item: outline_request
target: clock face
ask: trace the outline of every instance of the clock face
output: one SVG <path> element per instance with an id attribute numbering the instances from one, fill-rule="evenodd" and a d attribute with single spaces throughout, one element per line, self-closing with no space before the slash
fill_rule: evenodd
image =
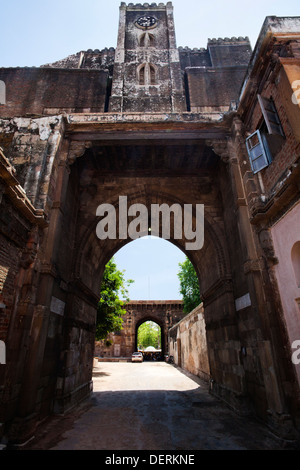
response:
<path id="1" fill-rule="evenodd" d="M 137 18 L 136 25 L 139 27 L 143 29 L 153 28 L 157 26 L 157 19 L 151 16 L 143 16 L 145 17 L 140 17 L 138 20 Z"/>

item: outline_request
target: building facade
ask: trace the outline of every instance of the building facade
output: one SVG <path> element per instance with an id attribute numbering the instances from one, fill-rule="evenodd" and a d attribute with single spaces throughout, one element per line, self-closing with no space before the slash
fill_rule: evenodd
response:
<path id="1" fill-rule="evenodd" d="M 6 344 L 6 364 L 0 365 L 1 423 L 0 433 L 12 442 L 21 443 L 32 436 L 37 423 L 53 413 L 64 413 L 91 393 L 96 312 L 102 275 L 106 264 L 119 249 L 131 240 L 128 231 L 115 238 L 99 239 L 97 235 L 98 205 L 108 204 L 121 214 L 120 196 L 127 196 L 128 208 L 139 203 L 150 209 L 152 204 L 193 207 L 191 226 L 179 239 L 171 229 L 170 241 L 183 250 L 191 260 L 198 275 L 203 302 L 211 391 L 241 412 L 255 413 L 282 437 L 294 438 L 300 423 L 299 367 L 297 349 L 300 340 L 299 303 L 299 196 L 300 112 L 299 108 L 300 18 L 266 17 L 253 52 L 247 38 L 209 39 L 206 49 L 177 48 L 172 3 L 162 4 L 121 4 L 118 41 L 115 49 L 81 51 L 63 60 L 36 68 L 0 68 L 1 93 L 0 110 L 0 195 L 1 210 L 0 247 L 0 340 Z M 187 250 L 187 244 L 197 225 L 196 204 L 204 206 L 204 244 L 201 249 Z"/>

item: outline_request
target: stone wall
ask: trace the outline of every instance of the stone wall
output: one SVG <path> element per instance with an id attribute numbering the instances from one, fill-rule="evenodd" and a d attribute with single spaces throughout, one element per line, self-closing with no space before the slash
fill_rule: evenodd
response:
<path id="1" fill-rule="evenodd" d="M 39 231 L 46 227 L 45 213 L 41 210 L 37 210 L 33 205 L 16 177 L 16 171 L 0 148 L 0 340 L 5 342 L 6 348 L 6 365 L 0 365 L 0 421 L 5 422 L 10 419 L 17 406 L 21 387 L 23 373 L 25 368 L 24 362 L 28 348 L 28 330 L 34 330 L 35 313 L 32 304 L 37 295 L 37 278 L 34 263 L 38 245 Z M 1 437 L 2 429 L 0 425 L 0 439 Z M 18 363 L 18 367 L 12 366 Z"/>
<path id="2" fill-rule="evenodd" d="M 62 112 L 104 112 L 106 100 L 108 81 L 108 71 L 99 70 L 79 69 L 31 68 L 0 68 L 0 80 L 4 81 L 6 85 L 6 104 L 1 106 L 1 117 L 9 118 L 17 116 L 41 115 L 58 114 Z"/>
<path id="3" fill-rule="evenodd" d="M 231 103 L 236 102 L 239 93 L 239 89 L 243 80 L 246 70 L 245 66 L 238 66 L 234 67 L 222 67 L 214 68 L 192 67 L 186 69 L 186 72 L 189 94 L 191 112 L 210 113 L 212 112 L 223 113 L 229 110 Z"/>
<path id="4" fill-rule="evenodd" d="M 179 48 L 179 54 L 182 71 L 185 77 L 186 94 L 188 110 L 194 112 L 214 114 L 228 112 L 230 108 L 237 102 L 240 90 L 247 68 L 251 54 L 251 46 L 248 37 L 240 38 L 209 39 L 207 49 L 199 49 Z"/>
<path id="5" fill-rule="evenodd" d="M 207 346 L 206 333 L 203 304 L 201 304 L 186 316 L 176 325 L 169 330 L 169 354 L 173 355 L 175 363 L 179 366 L 197 376 L 207 381 L 209 380 L 210 372 L 207 351 Z"/>

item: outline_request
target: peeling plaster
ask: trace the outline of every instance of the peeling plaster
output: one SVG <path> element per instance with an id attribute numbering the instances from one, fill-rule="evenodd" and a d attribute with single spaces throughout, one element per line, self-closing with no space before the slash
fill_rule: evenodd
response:
<path id="1" fill-rule="evenodd" d="M 19 131 L 21 129 L 26 129 L 30 132 L 38 131 L 40 139 L 43 141 L 48 140 L 50 136 L 53 131 L 53 129 L 56 125 L 61 123 L 62 116 L 53 116 L 49 117 L 45 117 L 36 119 L 25 118 L 19 117 L 13 119 L 14 125 L 15 123 Z"/>

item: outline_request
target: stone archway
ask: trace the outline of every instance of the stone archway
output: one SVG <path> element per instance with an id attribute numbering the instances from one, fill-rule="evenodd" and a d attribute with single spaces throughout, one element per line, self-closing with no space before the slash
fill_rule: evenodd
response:
<path id="1" fill-rule="evenodd" d="M 168 337 L 168 330 L 179 321 L 183 318 L 184 315 L 182 302 L 178 301 L 138 301 L 129 303 L 126 310 L 130 313 L 132 320 L 132 325 L 131 330 L 134 335 L 134 349 L 137 350 L 137 333 L 140 326 L 147 321 L 151 321 L 157 324 L 161 330 L 161 347 L 163 355 L 167 352 L 168 342 L 167 335 Z"/>
<path id="2" fill-rule="evenodd" d="M 113 346 L 117 345 L 119 349 L 119 353 L 117 357 L 130 358 L 133 352 L 137 351 L 137 332 L 139 327 L 146 321 L 152 321 L 161 327 L 161 332 L 162 352 L 166 351 L 168 346 L 168 333 L 169 329 L 179 322 L 185 315 L 183 311 L 183 302 L 179 300 L 161 301 L 154 301 L 142 300 L 134 301 L 132 300 L 125 305 L 126 313 L 123 318 L 123 327 L 121 331 L 110 336 L 112 344 L 105 348 L 103 344 L 96 342 L 96 356 L 100 356 L 105 358 L 116 357 L 115 351 Z"/>
<path id="3" fill-rule="evenodd" d="M 28 354 L 22 355 L 23 342 L 14 352 L 20 356 L 17 380 L 12 378 L 12 383 L 21 383 L 21 391 L 13 412 L 12 438 L 25 439 L 31 434 L 36 422 L 54 412 L 64 413 L 91 393 L 96 311 L 102 275 L 106 264 L 119 249 L 131 240 L 127 238 L 99 240 L 96 233 L 98 206 L 103 203 L 112 204 L 118 213 L 119 195 L 127 196 L 129 205 L 140 203 L 149 209 L 152 204 L 203 204 L 205 208 L 204 245 L 201 250 L 187 252 L 185 238 L 177 239 L 171 236 L 170 241 L 187 254 L 196 269 L 204 305 L 208 352 L 212 391 L 242 411 L 249 401 L 264 418 L 268 400 L 280 409 L 281 391 L 274 372 L 272 379 L 277 386 L 266 392 L 269 378 L 263 379 L 256 367 L 248 374 L 246 361 L 241 353 L 245 344 L 252 346 L 257 364 L 270 357 L 270 341 L 261 341 L 258 349 L 253 331 L 260 332 L 262 327 L 256 296 L 257 288 L 245 268 L 245 261 L 248 255 L 240 229 L 242 215 L 235 212 L 234 164 L 216 154 L 226 154 L 226 144 L 216 145 L 228 132 L 215 123 L 204 130 L 201 121 L 195 126 L 190 123 L 166 122 L 161 118 L 160 125 L 169 127 L 167 132 L 155 129 L 155 123 L 133 121 L 111 123 L 104 117 L 100 128 L 98 115 L 96 121 L 79 122 L 79 127 L 70 120 L 57 152 L 53 168 L 49 169 L 48 219 L 50 224 L 37 241 L 36 258 L 29 274 L 25 272 L 27 287 L 21 291 L 15 314 L 15 324 L 24 325 L 23 336 Z M 251 317 L 252 327 L 248 330 L 243 321 L 244 310 L 237 310 L 237 299 L 251 292 L 251 304 L 246 304 L 246 318 Z M 32 324 L 28 326 L 25 320 L 29 314 L 34 316 Z M 265 362 L 266 373 L 273 369 Z M 256 400 L 262 393 L 265 400 Z"/>
<path id="4" fill-rule="evenodd" d="M 161 323 L 161 321 L 152 316 L 148 316 L 136 323 L 135 330 L 135 349 L 137 352 L 138 348 L 138 331 L 141 326 L 145 323 L 148 322 L 152 322 L 157 325 L 160 329 L 160 339 L 162 354 L 162 358 L 165 353 L 166 347 L 166 341 L 164 333 L 164 323 Z"/>
<path id="5" fill-rule="evenodd" d="M 131 241 L 129 237 L 101 240 L 97 236 L 96 229 L 98 221 L 96 215 L 99 204 L 110 204 L 116 209 L 116 220 L 119 221 L 119 196 L 127 196 L 128 206 L 141 203 L 150 211 L 153 204 L 165 204 L 169 206 L 191 204 L 195 209 L 195 203 L 205 205 L 204 247 L 200 250 L 186 251 L 187 238 L 175 239 L 171 228 L 170 240 L 188 256 L 197 272 L 207 314 L 208 330 L 208 346 L 210 350 L 213 374 L 220 366 L 214 362 L 215 336 L 222 336 L 222 313 L 226 311 L 226 325 L 232 325 L 230 337 L 231 345 L 235 351 L 231 356 L 236 358 L 232 365 L 233 369 L 239 365 L 238 353 L 240 346 L 236 324 L 232 278 L 228 253 L 228 243 L 224 235 L 223 202 L 220 196 L 219 175 L 220 158 L 201 141 L 197 145 L 182 141 L 177 145 L 155 141 L 147 144 L 146 149 L 143 141 L 129 143 L 125 140 L 116 144 L 91 144 L 83 146 L 83 155 L 75 160 L 70 167 L 69 182 L 65 190 L 65 198 L 63 203 L 68 209 L 68 217 L 62 220 L 61 236 L 65 243 L 56 245 L 58 262 L 57 266 L 62 278 L 69 278 L 65 313 L 67 320 L 64 333 L 66 348 L 65 362 L 61 369 L 60 381 L 63 385 L 63 397 L 56 400 L 58 409 L 62 410 L 78 399 L 77 394 L 88 390 L 91 378 L 91 369 L 85 362 L 92 353 L 91 348 L 95 318 L 95 306 L 98 299 L 101 280 L 105 265 L 120 248 Z M 233 373 L 227 375 L 227 387 L 236 388 L 237 393 L 243 393 L 243 380 Z M 178 162 L 182 166 L 186 154 L 192 153 L 194 160 L 189 162 L 190 168 L 178 178 Z M 177 162 L 170 163 L 170 157 L 175 152 L 177 156 Z M 73 245 L 70 257 L 66 248 L 66 243 Z M 76 365 L 72 362 L 74 348 L 77 352 Z M 228 348 L 228 334 L 224 341 L 224 348 Z M 216 314 L 221 317 L 217 323 L 213 320 Z M 194 211 L 192 220 L 194 225 L 196 216 Z M 157 166 L 161 174 L 157 178 Z M 168 332 L 164 332 L 165 344 Z M 221 340 L 217 348 L 222 349 Z M 196 176 L 194 165 L 198 166 Z M 72 214 L 77 215 L 73 220 Z"/>
<path id="6" fill-rule="evenodd" d="M 185 205 L 205 204 L 204 246 L 202 250 L 186 252 L 186 238 L 174 239 L 172 233 L 169 241 L 185 252 L 194 265 L 199 278 L 207 314 L 208 330 L 208 344 L 212 373 L 223 387 L 233 389 L 233 393 L 242 394 L 244 389 L 243 377 L 235 374 L 234 369 L 239 366 L 238 352 L 240 347 L 235 315 L 233 289 L 228 252 L 228 243 L 224 234 L 223 202 L 220 192 L 220 180 L 228 177 L 220 172 L 221 160 L 202 138 L 192 142 L 184 137 L 175 142 L 156 138 L 145 145 L 144 139 L 129 141 L 124 133 L 124 140 L 82 143 L 72 139 L 72 132 L 66 134 L 70 141 L 64 140 L 60 152 L 60 164 L 53 169 L 56 180 L 54 200 L 50 213 L 50 223 L 39 249 L 38 260 L 43 259 L 43 268 L 39 280 L 39 304 L 36 311 L 45 312 L 45 320 L 32 348 L 32 353 L 27 364 L 31 381 L 27 381 L 24 374 L 23 391 L 26 414 L 31 415 L 39 396 L 42 396 L 42 417 L 52 412 L 63 413 L 89 395 L 92 388 L 92 374 L 96 309 L 99 298 L 100 285 L 105 265 L 118 250 L 132 240 L 128 238 L 99 240 L 96 233 L 97 220 L 96 213 L 100 203 L 112 204 L 118 213 L 119 195 L 127 196 L 129 205 L 139 203 L 150 209 L 152 204 Z M 217 344 L 218 350 L 228 349 L 228 339 L 233 349 L 231 369 L 225 380 L 217 374 L 223 365 L 215 361 L 216 335 L 224 338 Z M 231 332 L 225 334 L 222 320 L 225 311 L 227 328 L 232 325 Z M 43 370 L 51 370 L 51 376 L 45 378 Z M 43 394 L 38 393 L 42 382 Z M 195 225 L 195 211 L 191 222 Z M 215 323 L 215 314 L 219 315 L 219 320 Z M 42 351 L 39 356 L 35 355 L 36 350 Z M 92 137 L 92 127 L 87 132 Z"/>

